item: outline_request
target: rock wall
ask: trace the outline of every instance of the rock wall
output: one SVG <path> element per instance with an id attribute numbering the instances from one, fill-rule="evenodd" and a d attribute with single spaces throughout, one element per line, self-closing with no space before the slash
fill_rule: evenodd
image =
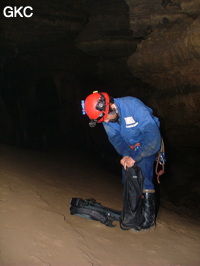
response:
<path id="1" fill-rule="evenodd" d="M 133 36 L 139 36 L 143 31 L 143 39 L 137 47 L 136 51 L 128 58 L 127 62 L 134 76 L 138 78 L 152 87 L 151 93 L 142 96 L 157 111 L 162 123 L 163 129 L 163 134 L 167 144 L 167 152 L 170 169 L 167 176 L 168 178 L 166 188 L 173 199 L 174 203 L 179 204 L 191 205 L 191 198 L 199 198 L 200 192 L 198 188 L 200 183 L 197 178 L 200 170 L 198 162 L 200 158 L 200 140 L 199 136 L 200 132 L 200 59 L 200 1 L 161 1 L 126 1 L 130 8 L 130 26 L 133 32 Z"/>

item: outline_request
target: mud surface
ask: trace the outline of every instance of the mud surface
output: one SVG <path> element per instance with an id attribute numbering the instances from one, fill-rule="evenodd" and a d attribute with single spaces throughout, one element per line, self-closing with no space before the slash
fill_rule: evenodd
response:
<path id="1" fill-rule="evenodd" d="M 47 153 L 28 151 L 1 145 L 0 176 L 0 248 L 1 252 L 0 261 L 1 266 L 49 265 L 53 266 L 70 265 L 78 266 L 87 265 L 114 265 L 118 266 L 127 265 L 200 265 L 200 239 L 199 220 L 194 220 L 185 213 L 183 217 L 172 209 L 170 204 L 166 203 L 162 207 L 162 200 L 156 228 L 150 231 L 142 232 L 122 231 L 117 223 L 115 228 L 110 228 L 98 222 L 69 215 L 70 201 L 72 197 L 93 198 L 105 205 L 117 209 L 121 209 L 122 203 L 122 193 L 123 189 L 120 183 L 120 178 L 108 173 L 98 165 L 84 157 L 68 156 L 58 153 Z"/>

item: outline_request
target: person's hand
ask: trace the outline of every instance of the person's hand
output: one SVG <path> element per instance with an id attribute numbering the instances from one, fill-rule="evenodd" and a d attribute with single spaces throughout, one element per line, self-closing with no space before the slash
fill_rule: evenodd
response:
<path id="1" fill-rule="evenodd" d="M 125 162 L 129 157 L 130 156 L 124 156 L 120 161 L 120 165 L 121 163 L 124 167 L 125 166 Z"/>
<path id="2" fill-rule="evenodd" d="M 125 171 L 127 167 L 132 167 L 135 163 L 135 162 L 132 157 L 126 156 L 125 156 L 121 159 L 120 163 L 124 166 Z"/>
<path id="3" fill-rule="evenodd" d="M 135 162 L 135 160 L 131 157 L 130 157 L 126 159 L 125 162 L 125 169 L 126 171 L 126 167 L 130 167 L 134 166 Z"/>

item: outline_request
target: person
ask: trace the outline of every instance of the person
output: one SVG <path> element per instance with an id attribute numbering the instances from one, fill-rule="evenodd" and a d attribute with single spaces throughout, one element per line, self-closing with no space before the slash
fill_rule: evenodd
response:
<path id="1" fill-rule="evenodd" d="M 161 137 L 159 128 L 160 124 L 158 118 L 153 115 L 152 109 L 145 105 L 142 101 L 137 98 L 130 96 L 118 98 L 113 98 L 105 92 L 94 92 L 85 98 L 84 107 L 85 112 L 90 119 L 89 126 L 94 127 L 98 123 L 102 122 L 110 142 L 122 157 L 120 162 L 124 169 L 136 165 L 140 167 L 142 171 L 142 175 L 144 176 L 143 191 L 144 206 L 143 211 L 145 220 L 140 229 L 147 229 L 155 225 L 155 190 L 153 181 L 154 171 L 154 164 L 156 155 L 160 148 L 161 144 Z"/>

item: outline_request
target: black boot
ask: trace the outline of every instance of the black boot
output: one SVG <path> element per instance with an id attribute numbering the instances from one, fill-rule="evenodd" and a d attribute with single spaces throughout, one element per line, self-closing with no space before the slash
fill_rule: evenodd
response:
<path id="1" fill-rule="evenodd" d="M 145 190 L 143 193 L 144 198 L 143 199 L 143 215 L 145 219 L 145 220 L 141 227 L 141 230 L 147 229 L 155 225 L 155 213 L 156 209 L 155 202 L 155 191 L 153 190 Z M 152 191 L 150 192 L 145 192 L 147 191 Z"/>

